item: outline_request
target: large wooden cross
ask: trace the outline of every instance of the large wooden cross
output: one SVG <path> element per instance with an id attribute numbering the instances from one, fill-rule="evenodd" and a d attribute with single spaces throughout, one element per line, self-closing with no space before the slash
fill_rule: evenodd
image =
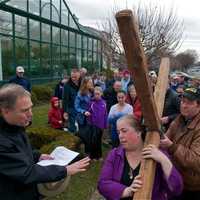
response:
<path id="1" fill-rule="evenodd" d="M 141 103 L 143 118 L 144 116 L 144 122 L 148 130 L 145 141 L 145 145 L 152 144 L 159 146 L 160 138 L 159 132 L 161 128 L 160 119 L 163 110 L 166 91 L 168 85 L 169 63 L 169 58 L 162 58 L 157 83 L 155 88 L 154 95 L 153 94 L 151 85 L 149 80 L 148 73 L 147 63 L 145 58 L 144 51 L 141 44 L 139 36 L 137 20 L 133 15 L 131 10 L 122 10 L 116 14 L 116 18 L 118 25 L 120 35 L 125 52 L 126 57 L 127 61 L 128 67 L 132 74 L 133 75 L 134 83 L 138 97 Z M 134 200 L 151 200 L 152 190 L 154 181 L 156 164 L 152 159 L 142 161 L 140 171 L 141 177 L 142 175 L 143 184 L 142 188 L 134 194 Z"/>

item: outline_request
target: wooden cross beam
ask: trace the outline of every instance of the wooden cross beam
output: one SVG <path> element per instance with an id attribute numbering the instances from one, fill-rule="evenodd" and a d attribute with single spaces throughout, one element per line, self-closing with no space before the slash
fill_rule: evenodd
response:
<path id="1" fill-rule="evenodd" d="M 160 119 L 163 109 L 165 96 L 168 83 L 169 63 L 169 59 L 167 58 L 162 59 L 159 74 L 158 83 L 155 90 L 155 95 L 153 96 L 152 88 L 149 80 L 146 60 L 142 46 L 140 42 L 138 31 L 138 25 L 136 19 L 134 18 L 131 10 L 124 10 L 116 13 L 116 18 L 118 25 L 120 35 L 125 52 L 126 57 L 129 70 L 130 70 L 133 75 L 135 88 L 139 99 L 141 103 L 143 117 L 148 130 L 145 141 L 145 145 L 149 144 L 153 144 L 158 146 L 160 141 L 160 136 L 159 132 L 161 128 Z M 143 183 L 142 189 L 134 194 L 134 200 L 150 200 L 154 181 L 156 163 L 151 159 L 145 160 L 141 163 L 140 173 L 142 177 Z M 155 103 L 156 100 L 157 106 Z"/>

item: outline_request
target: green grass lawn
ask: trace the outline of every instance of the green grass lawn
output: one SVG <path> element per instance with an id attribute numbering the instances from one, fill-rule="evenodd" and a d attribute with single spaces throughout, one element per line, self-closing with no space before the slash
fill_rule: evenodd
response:
<path id="1" fill-rule="evenodd" d="M 95 191 L 98 177 L 99 172 L 101 167 L 101 163 L 97 162 L 93 163 L 92 162 L 89 168 L 86 172 L 80 173 L 76 175 L 75 175 L 71 178 L 70 183 L 66 191 L 62 193 L 62 194 L 52 198 L 48 198 L 48 200 L 58 199 L 61 200 L 89 200 L 93 192 Z"/>
<path id="2" fill-rule="evenodd" d="M 65 192 L 62 193 L 62 194 L 52 198 L 48 198 L 48 200 L 55 200 L 53 199 L 60 200 L 89 200 L 93 192 L 95 191 L 98 178 L 101 167 L 102 162 L 101 164 L 98 160 L 97 162 L 92 162 L 87 171 L 73 176 L 70 181 L 69 185 Z M 32 126 L 47 126 L 47 115 L 49 107 L 49 106 L 50 105 L 46 104 L 45 105 L 37 106 L 33 108 L 33 121 Z M 103 145 L 103 148 L 104 156 L 108 150 L 108 146 Z"/>
<path id="3" fill-rule="evenodd" d="M 46 126 L 48 121 L 48 115 L 49 105 L 47 104 L 39 106 L 34 106 L 33 109 L 33 116 L 32 125 L 35 126 Z"/>

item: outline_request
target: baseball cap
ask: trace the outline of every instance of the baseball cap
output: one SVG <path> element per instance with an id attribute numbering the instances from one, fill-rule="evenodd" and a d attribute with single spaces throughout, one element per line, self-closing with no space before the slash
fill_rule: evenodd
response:
<path id="1" fill-rule="evenodd" d="M 157 76 L 156 72 L 152 70 L 152 71 L 149 72 L 149 76 L 157 78 Z"/>
<path id="2" fill-rule="evenodd" d="M 24 68 L 21 66 L 19 66 L 16 68 L 16 72 L 24 72 Z"/>
<path id="3" fill-rule="evenodd" d="M 188 87 L 190 88 L 186 88 L 184 91 L 183 96 L 184 97 L 192 101 L 195 100 L 200 100 L 200 89 L 192 87 Z"/>

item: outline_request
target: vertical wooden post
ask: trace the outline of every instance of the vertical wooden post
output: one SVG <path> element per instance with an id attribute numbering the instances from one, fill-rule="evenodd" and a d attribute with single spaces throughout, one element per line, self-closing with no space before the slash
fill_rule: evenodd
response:
<path id="1" fill-rule="evenodd" d="M 170 62 L 168 57 L 165 57 L 161 59 L 161 63 L 160 65 L 158 77 L 157 82 L 155 87 L 154 96 L 155 101 L 159 117 L 162 117 L 164 105 L 164 101 L 166 93 L 166 91 L 168 87 L 169 81 L 168 77 L 170 69 Z"/>
<path id="2" fill-rule="evenodd" d="M 116 18 L 118 25 L 120 35 L 125 52 L 126 57 L 129 70 L 130 70 L 133 75 L 134 83 L 138 97 L 141 103 L 142 109 L 142 113 L 147 127 L 149 131 L 146 137 L 145 145 L 150 144 L 154 144 L 158 147 L 160 138 L 159 132 L 160 128 L 160 117 L 162 114 L 162 110 L 163 108 L 166 89 L 166 83 L 162 83 L 163 80 L 168 82 L 168 78 L 162 80 L 157 88 L 159 90 L 155 95 L 156 100 L 160 102 L 158 107 L 159 111 L 157 109 L 148 76 L 148 72 L 147 65 L 143 49 L 139 38 L 137 21 L 134 18 L 131 10 L 124 10 L 116 13 Z M 156 163 L 151 159 L 142 161 L 141 166 L 140 173 L 143 179 L 143 186 L 141 190 L 134 194 L 134 200 L 150 200 L 154 181 Z M 163 76 L 170 69 L 161 71 L 159 76 Z M 165 59 L 160 63 L 170 63 Z M 163 64 L 163 66 L 165 69 L 165 65 Z M 158 95 L 162 93 L 162 96 Z"/>

